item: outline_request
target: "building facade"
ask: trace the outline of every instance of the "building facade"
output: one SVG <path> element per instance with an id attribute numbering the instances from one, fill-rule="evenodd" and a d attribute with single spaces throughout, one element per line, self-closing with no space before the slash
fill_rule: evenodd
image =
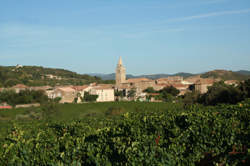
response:
<path id="1" fill-rule="evenodd" d="M 126 70 L 124 66 L 123 65 L 121 57 L 120 57 L 117 65 L 116 72 L 116 86 L 119 87 L 123 84 L 121 83 L 125 83 L 126 81 Z"/>

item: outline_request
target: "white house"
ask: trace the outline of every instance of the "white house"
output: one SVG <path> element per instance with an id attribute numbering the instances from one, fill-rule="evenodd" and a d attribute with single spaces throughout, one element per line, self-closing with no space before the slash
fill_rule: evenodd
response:
<path id="1" fill-rule="evenodd" d="M 104 85 L 99 85 L 95 86 L 90 89 L 90 94 L 94 95 L 98 95 L 97 102 L 108 102 L 115 101 L 114 90 L 112 86 L 114 85 L 110 85 L 106 84 L 107 85 L 102 84 Z"/>

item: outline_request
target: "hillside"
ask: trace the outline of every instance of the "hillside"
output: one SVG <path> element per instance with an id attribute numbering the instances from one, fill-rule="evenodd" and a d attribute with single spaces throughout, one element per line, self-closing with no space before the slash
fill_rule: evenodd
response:
<path id="1" fill-rule="evenodd" d="M 48 85 L 52 86 L 59 85 L 80 85 L 89 83 L 94 82 L 102 82 L 101 78 L 91 76 L 84 74 L 85 75 L 78 74 L 75 72 L 70 71 L 62 69 L 47 68 L 35 66 L 10 66 L 4 67 L 6 66 L 0 66 L 0 87 L 9 87 L 18 84 L 24 84 L 30 86 L 39 86 Z"/>
<path id="2" fill-rule="evenodd" d="M 218 78 L 224 80 L 245 80 L 250 78 L 250 75 L 239 73 L 241 72 L 236 72 L 224 70 L 212 70 L 214 71 L 205 72 L 207 73 L 201 74 L 202 79 L 203 78 L 213 78 L 217 79 Z"/>

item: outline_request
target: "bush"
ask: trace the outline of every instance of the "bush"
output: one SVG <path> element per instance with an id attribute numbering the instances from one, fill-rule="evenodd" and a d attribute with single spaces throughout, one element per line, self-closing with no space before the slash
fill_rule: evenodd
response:
<path id="1" fill-rule="evenodd" d="M 84 94 L 83 101 L 88 102 L 95 102 L 97 100 L 98 96 L 99 95 L 92 95 L 88 92 L 85 92 Z"/>
<path id="2" fill-rule="evenodd" d="M 39 103 L 44 104 L 42 103 L 47 103 L 49 99 L 48 98 L 46 94 L 42 91 L 27 90 L 21 91 L 18 93 L 12 90 L 5 90 L 2 92 L 0 92 L 0 102 L 6 102 L 10 105 L 14 106 L 18 104 L 24 104 Z"/>
<path id="3" fill-rule="evenodd" d="M 207 105 L 215 105 L 220 103 L 235 104 L 243 100 L 242 92 L 236 87 L 235 87 L 231 85 L 227 85 L 222 82 L 218 82 L 213 85 L 214 86 L 208 87 L 208 92 L 201 96 L 201 97 L 199 100 L 200 103 Z"/>
<path id="4" fill-rule="evenodd" d="M 181 92 L 179 90 L 172 86 L 167 86 L 169 87 L 166 87 L 161 90 L 160 89 L 160 93 L 164 93 L 162 94 L 167 93 L 173 95 L 171 96 L 176 96 Z"/>

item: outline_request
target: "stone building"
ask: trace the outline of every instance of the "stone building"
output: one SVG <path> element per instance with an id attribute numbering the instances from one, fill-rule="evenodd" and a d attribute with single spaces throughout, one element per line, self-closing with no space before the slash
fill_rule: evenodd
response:
<path id="1" fill-rule="evenodd" d="M 25 85 L 21 84 L 18 84 L 14 86 L 9 89 L 13 89 L 16 93 L 20 93 L 18 92 L 26 90 L 29 88 Z"/>
<path id="2" fill-rule="evenodd" d="M 117 87 L 121 86 L 121 84 L 126 82 L 126 70 L 122 63 L 122 60 L 120 56 L 117 66 L 116 71 L 116 85 Z"/>
<path id="3" fill-rule="evenodd" d="M 135 98 L 141 97 L 141 94 L 142 96 L 144 90 L 150 87 L 154 88 L 156 90 L 160 90 L 168 86 L 173 86 L 177 88 L 181 93 L 180 92 L 181 95 L 186 93 L 188 90 L 189 84 L 191 83 L 186 84 L 183 84 L 183 77 L 177 76 L 171 76 L 166 78 L 162 78 L 155 80 L 150 79 L 146 78 L 134 78 L 126 80 L 126 74 L 125 67 L 123 66 L 121 58 L 120 57 L 116 70 L 116 86 L 115 88 L 121 91 L 127 92 L 125 93 L 127 94 L 130 90 L 134 89 L 136 91 Z"/>
<path id="4" fill-rule="evenodd" d="M 215 81 L 214 79 L 199 79 L 199 80 L 195 82 L 195 90 L 200 92 L 202 94 L 206 93 L 208 91 L 208 87 L 213 85 Z"/>
<path id="5" fill-rule="evenodd" d="M 77 91 L 71 87 L 69 86 L 67 87 L 58 87 L 54 89 L 56 90 L 48 91 L 47 92 L 48 97 L 54 99 L 58 97 L 60 97 L 61 98 L 60 103 L 73 103 L 75 98 L 77 97 Z"/>

